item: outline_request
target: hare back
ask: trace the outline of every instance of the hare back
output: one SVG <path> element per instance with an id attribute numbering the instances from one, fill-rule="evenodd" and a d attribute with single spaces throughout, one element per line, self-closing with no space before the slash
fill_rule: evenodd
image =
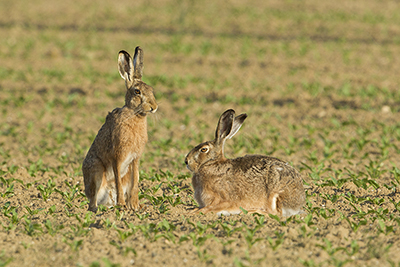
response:
<path id="1" fill-rule="evenodd" d="M 250 180 L 259 179 L 265 182 L 268 188 L 268 191 L 273 191 L 277 190 L 280 191 L 280 189 L 284 188 L 291 184 L 302 184 L 302 178 L 299 172 L 293 167 L 288 163 L 277 158 L 268 156 L 260 155 L 246 155 L 246 156 L 234 159 L 232 159 L 232 173 L 236 173 Z"/>
<path id="2" fill-rule="evenodd" d="M 263 186 L 269 191 L 279 191 L 291 184 L 302 185 L 302 179 L 300 173 L 288 163 L 276 158 L 262 155 L 246 155 L 246 156 L 233 159 L 226 159 L 222 161 L 211 161 L 201 166 L 197 174 L 195 184 L 201 184 L 206 187 L 215 188 L 226 188 L 230 190 L 240 190 L 245 195 L 250 191 Z"/>
<path id="3" fill-rule="evenodd" d="M 192 181 L 195 192 L 195 198 L 201 208 L 210 205 L 216 201 L 230 201 L 240 203 L 243 208 L 257 208 L 266 209 L 265 203 L 269 202 L 269 196 L 276 195 L 273 200 L 276 204 L 278 209 L 286 208 L 290 214 L 290 209 L 297 210 L 304 204 L 305 197 L 302 180 L 301 176 L 298 171 L 287 163 L 279 159 L 273 157 L 258 155 L 250 155 L 242 157 L 204 164 L 194 176 Z"/>
<path id="4" fill-rule="evenodd" d="M 245 178 L 253 181 L 256 177 L 261 180 L 259 183 L 265 182 L 265 184 L 268 195 L 277 194 L 280 208 L 287 210 L 287 213 L 292 213 L 292 210 L 297 210 L 304 204 L 305 198 L 305 194 L 303 184 L 303 180 L 299 172 L 293 167 L 286 162 L 274 157 L 259 155 L 247 155 L 247 156 L 235 159 L 233 161 L 237 172 L 242 174 Z"/>

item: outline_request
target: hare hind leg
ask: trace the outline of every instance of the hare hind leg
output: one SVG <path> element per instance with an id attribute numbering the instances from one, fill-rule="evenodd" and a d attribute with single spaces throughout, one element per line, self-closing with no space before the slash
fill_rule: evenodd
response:
<path id="1" fill-rule="evenodd" d="M 269 214 L 276 215 L 282 215 L 282 212 L 280 206 L 279 199 L 278 199 L 280 192 L 270 192 L 267 199 L 266 207 L 267 207 L 266 209 Z"/>
<path id="2" fill-rule="evenodd" d="M 82 166 L 83 178 L 84 176 L 85 194 L 89 201 L 89 205 L 88 210 L 93 212 L 97 212 L 97 205 L 98 195 L 101 188 L 106 186 L 105 176 L 105 171 L 104 167 L 102 163 L 99 159 L 86 158 Z"/>
<path id="3" fill-rule="evenodd" d="M 138 183 L 139 185 L 139 162 L 140 158 L 135 158 L 131 163 L 129 166 L 128 171 L 124 178 L 129 179 L 128 183 L 129 187 L 127 190 L 127 204 L 128 208 L 134 210 L 138 210 L 139 208 L 139 197 L 138 199 L 139 188 Z"/>
<path id="4" fill-rule="evenodd" d="M 231 202 L 225 201 L 214 205 L 210 205 L 193 211 L 190 213 L 199 214 L 200 212 L 205 214 L 206 213 L 213 212 L 217 214 L 218 216 L 222 215 L 227 216 L 235 214 L 239 214 L 242 212 L 241 211 L 237 204 Z"/>

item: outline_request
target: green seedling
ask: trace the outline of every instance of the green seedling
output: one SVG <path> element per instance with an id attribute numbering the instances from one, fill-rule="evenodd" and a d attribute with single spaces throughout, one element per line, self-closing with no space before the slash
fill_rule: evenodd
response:
<path id="1" fill-rule="evenodd" d="M 329 256 L 331 256 L 335 254 L 337 252 L 343 250 L 345 250 L 345 248 L 341 247 L 337 247 L 335 248 L 333 247 L 331 242 L 327 239 L 325 238 L 322 240 L 326 243 L 323 245 L 317 244 L 316 246 L 321 248 L 328 253 Z"/>
<path id="2" fill-rule="evenodd" d="M 357 240 L 352 240 L 350 246 L 350 248 L 349 249 L 345 248 L 344 250 L 348 256 L 352 256 L 359 252 L 360 247 L 359 246 L 357 242 Z"/>
<path id="3" fill-rule="evenodd" d="M 44 210 L 44 208 L 40 208 L 36 210 L 32 210 L 30 207 L 26 206 L 24 206 L 26 210 L 30 216 L 33 216 L 38 214 Z"/>
<path id="4" fill-rule="evenodd" d="M 76 215 L 69 210 L 68 209 L 67 207 L 64 207 L 64 213 L 69 217 L 75 216 Z"/>
<path id="5" fill-rule="evenodd" d="M 370 161 L 368 165 L 364 165 L 370 178 L 374 181 L 377 179 L 378 179 L 384 174 L 388 171 L 384 169 L 381 169 L 381 165 L 378 162 Z M 374 189 L 379 188 L 379 184 L 378 187 L 377 187 Z"/>
<path id="6" fill-rule="evenodd" d="M 141 221 L 149 217 L 150 215 L 150 214 L 146 212 L 144 213 L 135 212 L 135 214 Z"/>
<path id="7" fill-rule="evenodd" d="M 5 256 L 5 251 L 3 250 L 0 255 L 0 266 L 3 267 L 7 266 L 7 265 L 13 261 L 13 257 L 11 257 Z"/>
<path id="8" fill-rule="evenodd" d="M 124 248 L 121 244 L 120 246 L 117 242 L 113 241 L 110 241 L 109 244 L 116 247 L 125 258 L 129 253 L 130 253 L 134 254 L 136 257 L 137 253 L 136 250 L 130 247 L 126 247 Z"/>
<path id="9" fill-rule="evenodd" d="M 19 168 L 19 166 L 12 164 L 11 166 L 7 167 L 8 172 L 13 175 L 13 173 L 14 175 Z M 21 182 L 22 184 L 22 181 Z"/>
<path id="10" fill-rule="evenodd" d="M 335 216 L 335 209 L 327 209 L 321 208 L 318 213 L 318 215 L 325 219 L 326 220 L 330 219 Z"/>
<path id="11" fill-rule="evenodd" d="M 167 196 L 168 195 L 163 194 L 163 198 L 173 207 L 176 207 L 177 205 L 186 204 L 184 203 L 183 203 L 180 196 L 176 194 Z"/>
<path id="12" fill-rule="evenodd" d="M 378 228 L 378 233 L 383 233 L 385 236 L 393 232 L 394 232 L 394 226 L 388 225 L 386 225 L 384 221 L 380 219 L 378 219 L 378 223 L 377 230 Z"/>
<path id="13" fill-rule="evenodd" d="M 268 236 L 267 238 L 268 242 L 270 245 L 273 251 L 274 251 L 280 247 L 283 244 L 284 240 L 284 232 L 279 233 L 278 231 L 275 231 L 276 239 L 274 239 Z"/>
<path id="14" fill-rule="evenodd" d="M 202 235 L 209 229 L 215 228 L 218 223 L 218 221 L 213 222 L 210 224 L 202 224 L 199 220 L 196 225 L 195 223 L 194 225 L 193 221 L 192 223 L 188 217 L 186 220 L 186 222 L 189 224 L 194 227 L 197 233 L 197 235 Z"/>
<path id="15" fill-rule="evenodd" d="M 24 216 L 24 222 L 25 220 L 24 227 L 25 233 L 30 236 L 34 236 L 44 232 L 43 231 L 41 225 L 37 223 L 32 222 L 32 220 L 27 218 L 28 217 Z"/>
<path id="16" fill-rule="evenodd" d="M 368 223 L 366 219 L 361 219 L 357 221 L 350 220 L 347 216 L 342 215 L 342 216 L 348 223 L 351 229 L 355 232 L 357 232 L 360 226 L 367 225 L 367 223 Z"/>
<path id="17" fill-rule="evenodd" d="M 222 228 L 224 232 L 224 233 L 227 237 L 231 237 L 235 232 L 240 232 L 243 228 L 243 226 L 239 227 L 233 227 L 237 224 L 233 225 L 229 224 L 225 222 L 219 221 L 218 222 L 219 224 Z"/>
<path id="18" fill-rule="evenodd" d="M 315 232 L 313 230 L 315 229 L 311 229 L 304 225 L 302 225 L 298 230 L 299 234 L 304 238 L 309 238 L 314 236 Z M 309 229 L 313 231 L 309 231 L 306 229 Z"/>
<path id="19" fill-rule="evenodd" d="M 340 188 L 347 182 L 351 179 L 344 178 L 340 179 L 336 179 L 335 177 L 331 176 L 328 177 L 330 178 L 326 180 L 319 186 L 324 187 L 329 186 L 333 187 Z"/>
<path id="20" fill-rule="evenodd" d="M 200 260 L 201 261 L 207 263 L 211 263 L 210 259 L 211 261 L 214 258 L 216 258 L 216 256 L 212 255 L 209 254 L 207 250 L 208 249 L 203 249 L 197 248 L 197 253 L 198 257 Z"/>
<path id="21" fill-rule="evenodd" d="M 82 217 L 77 214 L 75 214 L 75 218 L 78 220 L 82 227 L 89 227 L 93 224 L 95 223 L 96 219 L 91 217 L 93 216 L 93 214 L 92 212 L 87 212 L 82 220 L 81 218 Z"/>
<path id="22" fill-rule="evenodd" d="M 48 212 L 46 212 L 50 215 L 54 214 L 56 211 L 56 207 L 57 206 L 53 205 L 48 209 Z"/>
<path id="23" fill-rule="evenodd" d="M 14 183 L 11 184 L 11 185 L 7 187 L 4 193 L 1 193 L 0 191 L 0 196 L 3 198 L 9 198 L 15 195 L 14 190 Z"/>
<path id="24" fill-rule="evenodd" d="M 115 227 L 115 222 L 111 222 L 109 218 L 107 218 L 103 220 L 104 225 L 107 231 L 108 230 L 109 230 Z M 124 221 L 125 223 L 127 222 L 125 221 Z"/>
<path id="25" fill-rule="evenodd" d="M 311 259 L 309 260 L 304 260 L 300 258 L 299 261 L 303 266 L 307 267 L 311 267 L 322 266 L 322 264 L 318 264 L 318 265 L 314 262 L 315 261 Z"/>
<path id="26" fill-rule="evenodd" d="M 63 174 L 67 176 L 68 175 L 66 171 L 65 170 L 65 165 L 63 164 L 64 165 L 59 165 L 56 167 L 50 167 L 50 171 L 51 170 L 57 175 L 61 175 Z"/>
<path id="27" fill-rule="evenodd" d="M 63 237 L 62 241 L 68 245 L 71 249 L 72 251 L 77 252 L 78 252 L 83 243 L 83 239 L 77 240 L 73 239 L 71 240 L 67 239 L 69 238 Z"/>
<path id="28" fill-rule="evenodd" d="M 115 213 L 116 219 L 118 221 L 121 221 L 125 214 L 125 211 L 122 211 L 119 207 L 115 207 L 114 211 L 115 209 Z"/>
<path id="29" fill-rule="evenodd" d="M 320 197 L 324 198 L 323 199 L 331 201 L 332 203 L 336 203 L 340 198 L 344 196 L 344 194 L 343 193 L 339 194 L 334 194 L 330 195 L 326 193 L 322 193 L 321 195 L 320 193 Z"/>
<path id="30" fill-rule="evenodd" d="M 13 215 L 9 215 L 12 213 L 16 211 L 17 207 L 13 206 L 11 206 L 11 202 L 7 201 L 9 202 L 7 202 L 3 205 L 1 209 L 3 210 L 1 211 L 4 216 L 9 218 Z"/>
<path id="31" fill-rule="evenodd" d="M 259 266 L 260 264 L 266 257 L 262 257 L 257 259 L 252 259 L 250 256 L 249 250 L 247 249 L 246 248 L 244 260 L 243 261 L 236 257 L 234 258 L 234 262 L 235 266 L 241 267 L 246 266 Z"/>
<path id="32" fill-rule="evenodd" d="M 321 175 L 327 171 L 331 171 L 329 170 L 331 169 L 325 168 L 325 164 L 326 163 L 322 162 L 317 165 L 317 167 L 312 167 L 302 162 L 301 163 L 302 165 L 311 172 L 309 175 L 311 179 L 312 179 L 314 183 L 321 180 Z"/>
<path id="33" fill-rule="evenodd" d="M 254 214 L 253 215 L 253 216 L 257 225 L 261 227 L 263 226 L 265 221 L 265 217 L 264 215 Z"/>
<path id="34" fill-rule="evenodd" d="M 394 178 L 392 179 L 391 180 L 391 184 L 392 184 L 394 188 L 396 188 L 400 186 L 400 169 L 395 166 L 394 165 L 391 171 L 390 170 L 391 178 Z"/>
<path id="35" fill-rule="evenodd" d="M 367 199 L 363 197 L 358 197 L 353 194 L 349 192 L 347 192 L 345 196 L 344 194 L 344 198 L 350 202 L 350 204 L 359 204 L 365 202 Z"/>
<path id="36" fill-rule="evenodd" d="M 118 235 L 120 241 L 123 242 L 129 237 L 135 233 L 132 231 L 125 231 L 121 229 L 119 229 L 115 226 L 114 225 L 114 229 L 117 231 Z"/>
<path id="37" fill-rule="evenodd" d="M 6 225 L 1 222 L 3 229 L 7 231 L 7 232 L 12 231 L 16 228 L 21 219 L 21 218 L 18 217 L 18 215 L 15 210 L 13 210 L 11 216 L 9 213 L 7 217 L 9 217 L 9 223 Z"/>
<path id="38" fill-rule="evenodd" d="M 90 229 L 83 227 L 81 226 L 83 225 L 70 225 L 70 230 L 71 228 L 72 232 L 68 232 L 67 235 L 69 235 L 71 237 L 83 237 L 87 236 L 90 231 Z"/>
<path id="39" fill-rule="evenodd" d="M 107 258 L 103 258 L 102 260 L 104 264 L 104 267 L 120 267 L 120 264 L 113 263 Z M 97 265 L 100 266 L 100 265 L 101 264 Z M 96 267 L 98 266 L 93 266 Z"/>
<path id="40" fill-rule="evenodd" d="M 37 172 L 41 172 L 44 173 L 48 171 L 49 169 L 43 165 L 43 160 L 40 158 L 38 161 L 34 162 L 28 159 L 28 161 L 30 164 L 28 168 L 27 167 L 28 172 L 31 177 L 36 177 Z"/>
<path id="41" fill-rule="evenodd" d="M 157 224 L 151 223 L 149 224 L 138 225 L 137 224 L 136 229 L 140 230 L 146 239 L 153 241 L 155 236 L 158 232 L 156 225 Z"/>
<path id="42" fill-rule="evenodd" d="M 59 225 L 55 226 L 53 224 L 50 220 L 46 220 L 46 223 L 44 225 L 47 230 L 47 233 L 51 235 L 51 236 L 55 236 L 58 232 L 58 231 L 63 229 L 64 227 L 63 225 Z"/>
<path id="43" fill-rule="evenodd" d="M 58 193 L 69 203 L 73 202 L 74 199 L 78 197 L 85 197 L 85 196 L 81 191 L 79 187 L 81 186 L 79 184 L 73 185 L 69 185 L 71 184 L 67 181 L 65 181 L 65 184 L 68 186 L 69 190 L 70 191 L 62 191 L 56 188 L 53 190 L 56 191 Z"/>
<path id="44" fill-rule="evenodd" d="M 262 240 L 262 238 L 256 238 L 255 236 L 256 232 L 260 229 L 260 225 L 259 227 L 258 225 L 254 228 L 253 229 L 249 227 L 244 223 L 243 224 L 244 228 L 246 229 L 246 233 L 245 238 L 247 245 L 248 243 L 248 247 L 250 250 L 252 246 L 256 243 Z"/>
<path id="45" fill-rule="evenodd" d="M 306 215 L 304 219 L 304 223 L 309 227 L 313 225 L 314 225 L 313 220 L 312 222 L 313 214 L 309 214 L 307 215 Z"/>
<path id="46" fill-rule="evenodd" d="M 281 218 L 279 216 L 270 214 L 268 216 L 278 222 L 279 225 L 283 226 L 287 226 L 292 220 L 293 216 L 286 219 L 285 221 L 281 220 Z"/>
<path id="47" fill-rule="evenodd" d="M 368 244 L 367 242 L 366 256 L 369 258 L 381 259 L 385 257 L 393 245 L 393 243 L 387 244 L 386 242 L 378 241 L 377 243 L 374 237 L 369 237 Z"/>
<path id="48" fill-rule="evenodd" d="M 44 201 L 48 201 L 47 200 L 54 191 L 55 186 L 56 186 L 55 182 L 51 179 L 49 179 L 46 186 L 45 186 L 41 184 L 38 185 L 37 188 L 39 190 Z"/>
<path id="49" fill-rule="evenodd" d="M 352 261 L 351 259 L 344 259 L 344 261 L 342 257 L 338 258 L 337 258 L 333 256 L 331 256 L 329 260 L 328 259 L 328 264 L 329 262 L 330 266 L 340 267 L 344 266 L 348 263 Z"/>
<path id="50" fill-rule="evenodd" d="M 348 172 L 347 173 L 351 180 L 357 187 L 362 188 L 365 190 L 367 190 L 371 185 L 374 189 L 378 189 L 380 187 L 378 183 L 374 180 L 368 178 L 366 174 L 362 172 L 358 172 L 358 174 L 355 173 L 349 169 L 345 167 L 344 169 Z M 360 178 L 360 177 L 364 176 L 364 178 Z"/>
<path id="51" fill-rule="evenodd" d="M 196 233 L 192 232 L 188 233 L 190 234 L 185 234 L 180 237 L 179 242 L 180 243 L 181 243 L 188 240 L 192 240 L 193 244 L 195 247 L 199 247 L 203 246 L 206 241 L 207 240 L 216 236 L 212 234 L 208 234 L 203 236 L 198 236 Z"/>
<path id="52" fill-rule="evenodd" d="M 162 230 L 165 231 L 174 231 L 176 228 L 176 226 L 170 222 L 165 219 L 162 220 L 162 221 L 158 223 L 157 228 Z"/>

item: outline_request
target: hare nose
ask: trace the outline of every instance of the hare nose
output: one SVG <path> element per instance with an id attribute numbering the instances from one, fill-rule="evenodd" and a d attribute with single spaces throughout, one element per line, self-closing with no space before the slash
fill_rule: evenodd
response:
<path id="1" fill-rule="evenodd" d="M 186 157 L 185 160 L 185 164 L 188 165 L 188 161 Z"/>
<path id="2" fill-rule="evenodd" d="M 151 107 L 150 110 L 151 113 L 155 113 L 157 111 L 158 107 L 154 109 L 155 108 Z"/>

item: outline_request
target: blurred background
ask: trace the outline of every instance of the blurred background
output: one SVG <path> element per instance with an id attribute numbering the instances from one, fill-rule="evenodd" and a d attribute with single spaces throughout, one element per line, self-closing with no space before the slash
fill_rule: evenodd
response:
<path id="1" fill-rule="evenodd" d="M 0 6 L 0 59 L 0 87 L 3 118 L 1 128 L 3 132 L 15 132 L 19 148 L 36 160 L 37 152 L 31 150 L 41 134 L 29 135 L 25 129 L 38 132 L 51 125 L 53 134 L 62 135 L 68 125 L 72 135 L 80 133 L 85 138 L 76 137 L 75 146 L 80 145 L 79 151 L 67 151 L 76 155 L 76 162 L 81 160 L 109 111 L 123 105 L 125 89 L 116 67 L 118 51 L 123 49 L 132 53 L 139 44 L 145 51 L 144 81 L 154 86 L 160 107 L 156 115 L 149 117 L 150 151 L 158 148 L 164 159 L 173 158 L 179 161 L 178 168 L 182 168 L 183 155 L 196 143 L 212 138 L 217 119 L 226 108 L 235 108 L 239 113 L 247 112 L 249 117 L 241 134 L 257 143 L 257 149 L 252 145 L 237 147 L 236 151 L 265 153 L 282 150 L 273 146 L 274 131 L 284 135 L 290 130 L 290 124 L 298 124 L 303 119 L 310 119 L 306 124 L 314 124 L 324 127 L 326 121 L 342 120 L 338 113 L 358 115 L 360 110 L 377 112 L 386 111 L 396 112 L 399 108 L 399 73 L 400 13 L 397 1 L 351 1 L 333 2 L 305 1 L 120 1 L 113 3 L 107 1 L 1 1 Z M 151 158 L 154 167 L 165 166 Z M 9 138 L 3 134 L 1 142 L 8 143 Z M 41 141 L 43 145 L 53 142 L 51 138 Z"/>

